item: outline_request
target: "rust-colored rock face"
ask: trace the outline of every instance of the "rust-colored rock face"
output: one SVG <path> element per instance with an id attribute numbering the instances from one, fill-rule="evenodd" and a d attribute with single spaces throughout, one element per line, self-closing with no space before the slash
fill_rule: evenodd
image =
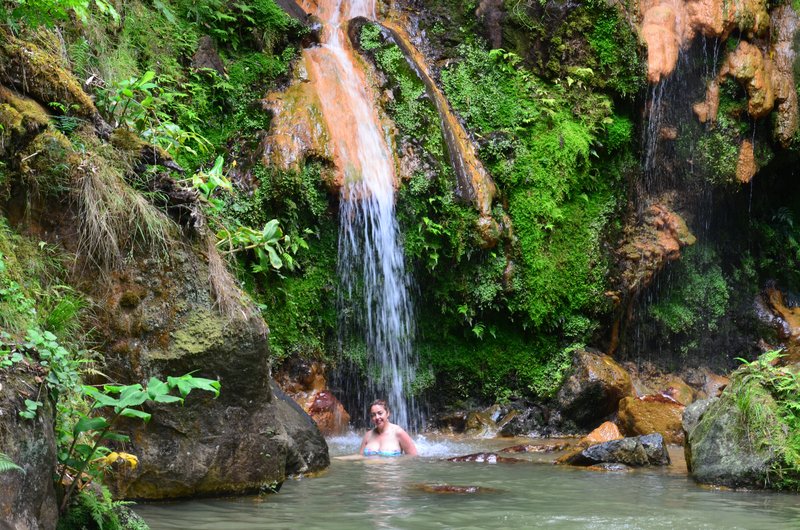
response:
<path id="1" fill-rule="evenodd" d="M 777 105 L 776 119 L 774 123 L 774 137 L 783 147 L 787 147 L 798 128 L 798 97 L 794 83 L 793 68 L 797 51 L 793 48 L 798 29 L 798 15 L 790 5 L 784 5 L 773 10 L 771 16 L 772 46 L 770 55 L 773 62 L 772 79 Z"/>
<path id="2" fill-rule="evenodd" d="M 676 6 L 679 2 L 663 2 L 649 8 L 644 14 L 642 24 L 642 37 L 648 45 L 648 79 L 651 83 L 655 83 L 668 76 L 675 68 L 683 38 L 678 32 Z"/>
<path id="3" fill-rule="evenodd" d="M 755 118 L 761 118 L 770 113 L 775 103 L 775 96 L 772 85 L 772 61 L 765 58 L 761 50 L 756 46 L 742 40 L 737 47 L 727 58 L 720 72 L 720 78 L 729 75 L 735 79 L 746 89 L 748 96 L 748 113 Z"/>
<path id="4" fill-rule="evenodd" d="M 323 435 L 341 434 L 347 430 L 350 417 L 339 400 L 329 390 L 320 390 L 312 393 L 311 399 L 306 401 L 304 408 L 316 423 Z"/>
<path id="5" fill-rule="evenodd" d="M 606 421 L 583 438 L 578 442 L 578 446 L 585 447 L 613 440 L 623 439 L 623 436 L 615 423 L 608 421 Z"/>
<path id="6" fill-rule="evenodd" d="M 709 83 L 707 88 L 705 101 L 697 103 L 693 106 L 693 110 L 698 119 L 702 123 L 712 122 L 716 121 L 719 107 L 719 84 L 716 79 Z"/>
<path id="7" fill-rule="evenodd" d="M 734 50 L 728 54 L 717 77 L 709 82 L 705 100 L 694 105 L 693 109 L 701 123 L 713 123 L 716 119 L 719 102 L 719 86 L 726 77 L 733 78 L 746 89 L 748 96 L 748 113 L 756 119 L 765 117 L 775 110 L 776 117 L 773 123 L 774 139 L 785 148 L 789 145 L 800 124 L 797 93 L 794 86 L 793 67 L 796 55 L 793 45 L 798 27 L 798 15 L 789 4 L 777 7 L 769 13 L 767 0 L 640 0 L 641 35 L 648 48 L 648 78 L 651 83 L 656 83 L 670 76 L 674 70 L 681 50 L 686 49 L 698 34 L 724 40 L 736 29 L 743 37 Z M 743 169 L 739 179 L 745 181 L 747 172 Z M 765 38 L 769 29 L 769 39 Z"/>
<path id="8" fill-rule="evenodd" d="M 616 251 L 620 261 L 621 277 L 621 291 L 628 293 L 635 292 L 651 283 L 656 273 L 662 269 L 664 265 L 679 258 L 681 254 L 680 250 L 683 246 L 695 244 L 696 239 L 681 216 L 671 208 L 671 197 L 665 196 L 649 206 L 641 218 L 629 222 L 623 245 Z"/>
<path id="9" fill-rule="evenodd" d="M 681 423 L 683 411 L 685 407 L 675 400 L 660 394 L 655 394 L 637 398 L 627 397 L 620 401 L 618 420 L 622 431 L 629 436 L 643 435 L 653 433 L 660 433 L 667 443 L 682 444 L 684 440 L 684 436 Z"/>
<path id="10" fill-rule="evenodd" d="M 761 321 L 775 329 L 785 349 L 785 355 L 781 360 L 781 364 L 788 364 L 800 361 L 800 308 L 788 301 L 784 293 L 774 286 L 768 286 L 756 299 L 756 311 Z M 764 349 L 774 349 L 774 347 L 768 346 Z"/>
<path id="11" fill-rule="evenodd" d="M 323 118 L 318 94 L 309 82 L 305 58 L 295 66 L 294 81 L 285 91 L 271 93 L 262 101 L 262 105 L 272 113 L 271 130 L 264 139 L 260 147 L 265 163 L 269 166 L 284 170 L 299 170 L 305 158 L 313 157 L 325 160 L 333 160 L 334 156 L 330 149 L 330 137 L 327 126 Z M 329 174 L 326 183 L 331 191 L 338 190 L 342 184 L 342 175 Z"/>
<path id="12" fill-rule="evenodd" d="M 276 380 L 283 390 L 314 420 L 322 434 L 326 436 L 343 433 L 348 429 L 350 417 L 343 405 L 327 387 L 327 381 L 325 377 L 325 366 L 318 362 L 305 362 L 298 359 L 275 376 Z"/>
<path id="13" fill-rule="evenodd" d="M 764 33 L 769 25 L 769 17 L 766 6 L 766 0 L 641 0 L 639 8 L 642 17 L 641 34 L 648 47 L 648 78 L 653 84 L 668 76 L 673 72 L 681 49 L 687 47 L 698 33 L 711 37 L 725 38 L 732 30 L 737 29 L 748 35 L 759 35 Z"/>
<path id="14" fill-rule="evenodd" d="M 745 138 L 740 148 L 736 171 L 736 177 L 739 182 L 743 183 L 749 183 L 756 174 L 757 168 L 755 157 L 753 142 Z"/>

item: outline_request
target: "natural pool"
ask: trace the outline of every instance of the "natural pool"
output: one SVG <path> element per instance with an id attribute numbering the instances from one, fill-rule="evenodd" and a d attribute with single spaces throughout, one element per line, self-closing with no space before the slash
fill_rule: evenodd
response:
<path id="1" fill-rule="evenodd" d="M 139 505 L 134 509 L 155 529 L 234 530 L 315 528 L 336 529 L 485 529 L 504 528 L 635 529 L 800 529 L 800 497 L 791 494 L 715 490 L 699 486 L 686 476 L 680 448 L 671 452 L 675 464 L 666 468 L 648 468 L 626 473 L 609 473 L 552 465 L 553 454 L 507 455 L 529 459 L 531 463 L 499 464 L 446 462 L 441 458 L 481 451 L 490 451 L 531 440 L 462 440 L 418 437 L 419 459 L 376 459 L 349 461 L 333 459 L 330 467 L 322 476 L 287 481 L 277 495 L 198 500 L 178 503 Z M 476 485 L 497 491 L 472 494 L 427 493 L 418 488 L 418 484 Z M 356 435 L 329 439 L 331 456 L 351 454 L 358 448 L 359 439 Z"/>

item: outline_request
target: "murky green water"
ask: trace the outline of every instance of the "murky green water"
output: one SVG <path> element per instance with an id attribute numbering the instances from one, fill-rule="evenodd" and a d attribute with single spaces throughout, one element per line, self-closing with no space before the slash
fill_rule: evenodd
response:
<path id="1" fill-rule="evenodd" d="M 700 487 L 687 478 L 680 462 L 664 469 L 650 468 L 627 473 L 605 473 L 548 464 L 553 455 L 530 455 L 530 462 L 508 464 L 455 463 L 443 461 L 443 457 L 509 446 L 506 441 L 422 441 L 418 444 L 423 456 L 416 459 L 371 459 L 367 461 L 344 461 L 334 459 L 329 470 L 319 477 L 286 481 L 278 495 L 242 498 L 203 500 L 165 504 L 140 505 L 135 508 L 155 530 L 176 529 L 254 530 L 259 529 L 441 529 L 548 528 L 585 529 L 777 529 L 800 528 L 800 497 L 791 494 L 720 491 Z M 475 494 L 437 494 L 420 491 L 418 484 L 477 485 L 497 491 Z M 331 440 L 331 455 L 353 453 L 359 444 L 356 436 Z"/>

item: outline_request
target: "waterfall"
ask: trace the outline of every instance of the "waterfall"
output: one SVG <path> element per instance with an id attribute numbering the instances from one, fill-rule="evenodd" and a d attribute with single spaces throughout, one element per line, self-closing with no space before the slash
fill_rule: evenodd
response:
<path id="1" fill-rule="evenodd" d="M 352 341 L 362 343 L 366 350 L 366 369 L 369 376 L 369 387 L 358 393 L 363 409 L 373 398 L 384 398 L 389 402 L 393 421 L 407 428 L 419 427 L 413 400 L 407 396 L 407 389 L 414 376 L 412 340 L 414 332 L 409 286 L 394 208 L 395 180 L 393 157 L 365 75 L 360 69 L 341 23 L 357 16 L 375 18 L 374 2 L 367 0 L 320 0 L 304 3 L 304 8 L 318 16 L 323 23 L 321 45 L 305 51 L 310 77 L 318 88 L 322 112 L 330 133 L 335 163 L 342 177 L 340 200 L 340 223 L 338 255 L 340 322 L 342 342 Z"/>

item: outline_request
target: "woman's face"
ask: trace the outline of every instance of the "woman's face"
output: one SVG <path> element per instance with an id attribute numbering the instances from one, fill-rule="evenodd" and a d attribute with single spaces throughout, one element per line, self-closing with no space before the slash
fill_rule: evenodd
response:
<path id="1" fill-rule="evenodd" d="M 389 412 L 381 405 L 373 405 L 370 410 L 370 417 L 372 422 L 376 428 L 380 429 L 388 423 Z"/>

